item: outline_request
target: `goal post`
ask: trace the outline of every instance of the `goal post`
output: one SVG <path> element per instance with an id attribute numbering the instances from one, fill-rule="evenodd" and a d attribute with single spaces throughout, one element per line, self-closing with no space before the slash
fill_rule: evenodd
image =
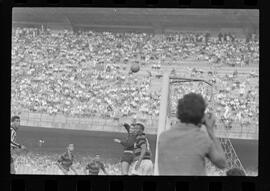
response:
<path id="1" fill-rule="evenodd" d="M 158 175 L 158 150 L 159 136 L 166 128 L 167 117 L 168 109 L 169 103 L 168 105 L 169 95 L 169 77 L 170 73 L 168 72 L 163 75 L 162 88 L 162 92 L 160 105 L 159 116 L 158 126 L 156 143 L 155 158 L 154 171 L 154 175 Z"/>

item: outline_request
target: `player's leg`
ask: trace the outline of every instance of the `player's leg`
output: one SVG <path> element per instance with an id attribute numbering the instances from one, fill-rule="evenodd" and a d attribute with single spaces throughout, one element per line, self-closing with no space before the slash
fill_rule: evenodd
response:
<path id="1" fill-rule="evenodd" d="M 130 166 L 131 162 L 132 164 L 133 158 L 133 154 L 131 153 L 123 153 L 123 156 L 121 160 L 121 174 L 124 175 L 128 175 Z"/>
<path id="2" fill-rule="evenodd" d="M 121 164 L 121 174 L 124 175 L 128 175 L 129 167 L 129 163 L 125 161 L 122 161 Z"/>
<path id="3" fill-rule="evenodd" d="M 141 169 L 141 175 L 146 175 L 147 167 L 147 160 L 142 160 L 141 164 L 139 168 Z"/>
<path id="4" fill-rule="evenodd" d="M 10 172 L 11 174 L 15 174 L 15 170 L 14 163 L 11 163 Z"/>
<path id="5" fill-rule="evenodd" d="M 142 160 L 140 167 L 141 171 L 141 175 L 152 175 L 153 171 L 153 165 L 152 161 L 147 159 L 148 160 Z"/>
<path id="6" fill-rule="evenodd" d="M 150 160 L 146 160 L 145 163 L 146 163 L 145 167 L 144 171 L 145 169 L 144 174 L 145 175 L 153 175 L 153 162 Z"/>
<path id="7" fill-rule="evenodd" d="M 134 166 L 136 165 L 133 165 L 137 162 L 133 162 L 130 166 L 130 175 L 135 175 L 134 172 Z"/>
<path id="8" fill-rule="evenodd" d="M 15 171 L 14 160 L 11 155 L 11 159 L 10 163 L 11 161 L 10 165 L 11 164 L 10 168 L 10 172 L 11 174 L 15 174 L 16 172 Z"/>
<path id="9" fill-rule="evenodd" d="M 66 170 L 66 169 L 62 167 L 60 168 L 64 175 L 68 175 L 68 170 Z"/>
<path id="10" fill-rule="evenodd" d="M 11 163 L 10 170 L 11 175 L 12 174 L 16 174 L 15 166 L 14 162 L 15 164 L 15 160 L 14 156 L 16 156 L 16 154 L 15 149 L 11 149 L 10 152 L 10 165 Z"/>
<path id="11" fill-rule="evenodd" d="M 131 171 L 131 175 L 138 175 L 136 176 L 141 175 L 142 175 L 142 169 L 140 164 L 140 167 L 136 170 L 135 168 L 138 161 L 136 161 L 132 164 Z"/>
<path id="12" fill-rule="evenodd" d="M 67 175 L 68 174 L 68 170 L 64 168 L 61 164 L 57 163 L 56 163 L 60 170 L 64 175 Z"/>

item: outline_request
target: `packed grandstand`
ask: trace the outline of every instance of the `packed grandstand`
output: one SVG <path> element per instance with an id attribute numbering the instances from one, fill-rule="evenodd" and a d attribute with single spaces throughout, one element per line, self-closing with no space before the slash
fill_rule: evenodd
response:
<path id="1" fill-rule="evenodd" d="M 165 67 L 173 64 L 178 67 L 187 60 L 192 60 L 192 64 L 186 68 L 184 73 L 185 77 L 196 77 L 208 79 L 215 84 L 215 102 L 219 106 L 215 108 L 220 119 L 227 121 L 239 121 L 245 125 L 258 120 L 258 69 L 244 74 L 240 71 L 228 72 L 222 72 L 214 67 L 235 65 L 240 67 L 253 66 L 258 67 L 259 57 L 259 46 L 258 37 L 254 34 L 248 39 L 238 38 L 233 34 L 226 34 L 222 36 L 211 36 L 207 33 L 183 33 L 156 35 L 145 33 L 120 33 L 85 31 L 74 32 L 66 30 L 54 32 L 44 28 L 14 28 L 12 38 L 12 84 L 11 103 L 12 111 L 47 113 L 53 115 L 59 113 L 69 116 L 85 117 L 96 116 L 110 118 L 119 118 L 125 116 L 134 116 L 139 112 L 143 117 L 158 116 L 160 101 L 160 91 L 152 88 L 152 83 L 156 80 L 155 71 L 163 72 L 158 66 Z M 192 84 L 176 90 L 172 99 L 175 100 L 188 92 L 194 91 L 203 93 L 206 97 L 210 96 L 196 85 Z M 147 73 L 133 74 L 128 72 L 131 64 L 137 64 Z M 212 68 L 204 71 L 199 70 L 200 62 L 207 62 Z"/>

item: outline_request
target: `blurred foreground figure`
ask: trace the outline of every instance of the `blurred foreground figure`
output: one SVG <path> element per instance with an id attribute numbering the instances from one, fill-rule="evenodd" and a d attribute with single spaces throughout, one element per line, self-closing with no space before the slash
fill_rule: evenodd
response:
<path id="1" fill-rule="evenodd" d="M 214 114 L 205 114 L 206 104 L 203 98 L 200 94 L 191 93 L 186 95 L 178 101 L 177 114 L 178 121 L 174 127 L 162 133 L 159 138 L 158 153 L 158 163 L 159 175 L 174 175 L 201 176 L 206 175 L 205 156 L 217 167 L 222 169 L 226 167 L 226 158 L 221 146 L 214 133 L 215 119 Z M 201 129 L 202 124 L 206 126 L 207 133 Z"/>

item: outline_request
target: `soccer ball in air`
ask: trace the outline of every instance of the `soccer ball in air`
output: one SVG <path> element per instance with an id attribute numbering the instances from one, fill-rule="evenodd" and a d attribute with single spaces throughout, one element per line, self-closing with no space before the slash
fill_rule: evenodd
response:
<path id="1" fill-rule="evenodd" d="M 137 64 L 133 64 L 135 65 L 132 65 L 130 69 L 132 71 L 130 72 L 136 73 L 140 70 L 140 66 Z"/>

